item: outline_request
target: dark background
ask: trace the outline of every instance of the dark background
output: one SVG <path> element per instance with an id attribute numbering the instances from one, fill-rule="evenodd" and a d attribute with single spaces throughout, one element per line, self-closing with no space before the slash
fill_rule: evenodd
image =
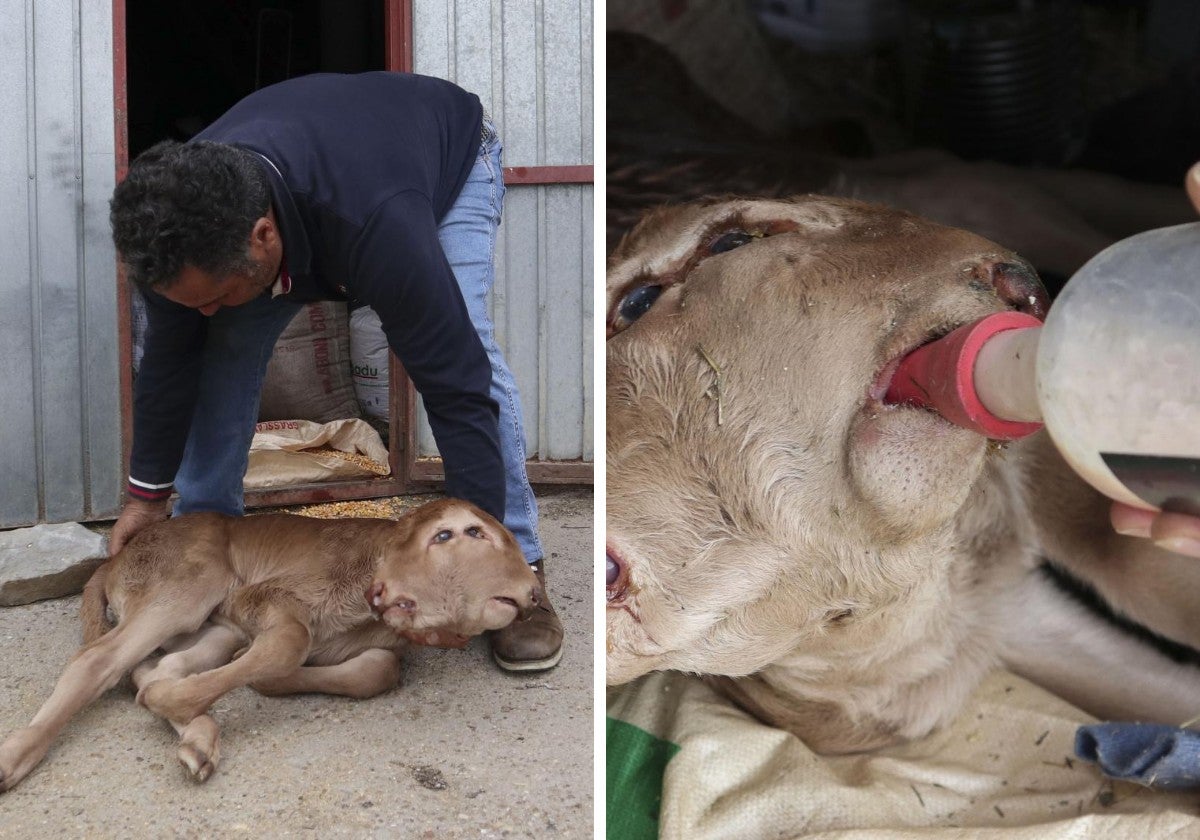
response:
<path id="1" fill-rule="evenodd" d="M 922 177 L 931 186 L 909 202 L 914 211 L 972 228 L 969 211 L 938 206 L 936 196 L 953 193 L 953 170 L 986 206 L 989 190 L 1036 190 L 1027 205 L 1049 208 L 1046 223 L 1062 230 L 1080 224 L 1080 251 L 1142 229 L 1195 218 L 1181 187 L 1187 168 L 1200 158 L 1200 4 L 1190 0 L 762 0 L 747 3 L 712 0 L 615 1 L 608 4 L 607 102 L 608 245 L 610 250 L 649 206 L 709 194 L 780 195 L 828 191 L 873 200 L 920 191 Z M 1039 250 L 1016 233 L 1003 242 L 1004 219 L 982 232 L 1017 250 Z M 1136 186 L 1136 208 L 1120 205 L 1123 179 Z M 1042 268 L 1051 285 L 1079 261 Z M 916 149 L 938 152 L 920 165 L 912 162 Z M 877 174 L 885 169 L 895 177 L 881 193 Z M 1096 181 L 1089 172 L 1120 179 Z"/>

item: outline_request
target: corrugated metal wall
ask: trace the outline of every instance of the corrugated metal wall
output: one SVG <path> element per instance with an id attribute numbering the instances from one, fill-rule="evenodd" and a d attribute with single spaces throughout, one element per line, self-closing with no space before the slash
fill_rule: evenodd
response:
<path id="1" fill-rule="evenodd" d="M 118 512 L 122 482 L 115 253 L 109 236 L 107 204 L 115 182 L 112 21 L 111 5 L 83 0 L 0 0 L 0 52 L 6 67 L 0 78 L 0 277 L 0 375 L 0 527 L 99 518 Z"/>
<path id="2" fill-rule="evenodd" d="M 560 185 L 509 185 L 497 249 L 497 279 L 493 294 L 493 314 L 499 341 L 517 381 L 523 405 L 530 459 L 593 461 L 592 312 L 592 184 Z M 503 142 L 505 166 L 589 165 L 593 159 L 592 112 L 592 3 L 588 0 L 533 0 L 517 3 L 494 0 L 422 0 L 414 3 L 413 42 L 415 72 L 446 78 L 479 95 L 498 128 Z M 437 452 L 422 412 L 421 455 Z"/>

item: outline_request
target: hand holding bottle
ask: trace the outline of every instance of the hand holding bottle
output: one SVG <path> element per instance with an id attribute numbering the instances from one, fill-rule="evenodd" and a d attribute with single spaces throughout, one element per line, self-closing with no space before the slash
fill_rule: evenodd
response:
<path id="1" fill-rule="evenodd" d="M 1119 502 L 1113 502 L 1110 517 L 1114 529 L 1120 534 L 1150 539 L 1158 546 L 1185 555 L 1200 558 L 1200 518 L 1178 513 L 1148 511 Z M 1185 188 L 1194 206 L 1200 213 L 1200 163 L 1196 163 L 1189 171 L 1185 180 Z"/>
<path id="2" fill-rule="evenodd" d="M 1194 289 L 1200 270 L 1200 222 L 1147 231 L 1117 242 L 1089 260 L 1067 283 L 1044 321 L 1023 312 L 1001 311 L 969 323 L 915 349 L 899 361 L 884 402 L 925 406 L 955 424 L 995 440 L 1018 440 L 1044 427 L 1065 461 L 1080 477 L 1114 501 L 1109 519 L 1120 534 L 1149 539 L 1164 549 L 1200 558 L 1200 342 L 1196 328 L 1200 305 Z M 1188 174 L 1185 190 L 1200 212 L 1200 167 L 1198 163 Z"/>

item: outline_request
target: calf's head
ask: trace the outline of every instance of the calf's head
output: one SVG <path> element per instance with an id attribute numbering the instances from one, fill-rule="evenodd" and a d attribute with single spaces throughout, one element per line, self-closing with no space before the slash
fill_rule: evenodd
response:
<path id="1" fill-rule="evenodd" d="M 499 629 L 529 614 L 539 598 L 537 582 L 512 534 L 494 518 L 475 506 L 456 499 L 445 499 L 421 506 L 396 523 L 395 534 L 380 547 L 382 554 L 366 596 L 374 612 L 401 635 L 417 643 L 447 647 L 462 647 L 470 637 L 488 630 Z"/>
<path id="2" fill-rule="evenodd" d="M 964 508 L 991 476 L 987 441 L 924 410 L 882 403 L 898 360 L 916 347 L 974 319 L 1008 308 L 1044 315 L 1045 296 L 1035 274 L 1013 254 L 967 232 L 935 225 L 906 213 L 850 201 L 808 196 L 789 201 L 717 200 L 661 211 L 646 219 L 610 257 L 607 290 L 607 402 L 608 680 L 616 684 L 658 668 L 738 676 L 756 671 L 785 655 L 810 656 L 814 674 L 840 657 L 871 657 L 883 634 L 903 626 L 907 608 L 944 586 L 947 558 L 963 539 Z"/>

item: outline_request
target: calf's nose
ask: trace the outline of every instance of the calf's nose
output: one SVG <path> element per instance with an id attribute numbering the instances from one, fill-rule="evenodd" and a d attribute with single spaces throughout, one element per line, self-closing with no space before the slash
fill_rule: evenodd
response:
<path id="1" fill-rule="evenodd" d="M 539 592 L 536 586 L 523 593 L 513 593 L 509 596 L 494 596 L 493 600 L 509 604 L 517 609 L 517 621 L 522 621 L 529 618 L 539 603 Z"/>
<path id="2" fill-rule="evenodd" d="M 996 259 L 985 261 L 977 266 L 974 273 L 977 278 L 991 284 L 1002 301 L 1019 311 L 1044 320 L 1049 307 L 1049 298 L 1045 288 L 1034 270 L 1025 263 L 1017 261 L 1005 261 Z"/>
<path id="3" fill-rule="evenodd" d="M 541 600 L 540 595 L 539 588 L 535 586 L 530 590 L 528 604 L 520 606 L 518 620 L 525 620 L 531 617 Z"/>

